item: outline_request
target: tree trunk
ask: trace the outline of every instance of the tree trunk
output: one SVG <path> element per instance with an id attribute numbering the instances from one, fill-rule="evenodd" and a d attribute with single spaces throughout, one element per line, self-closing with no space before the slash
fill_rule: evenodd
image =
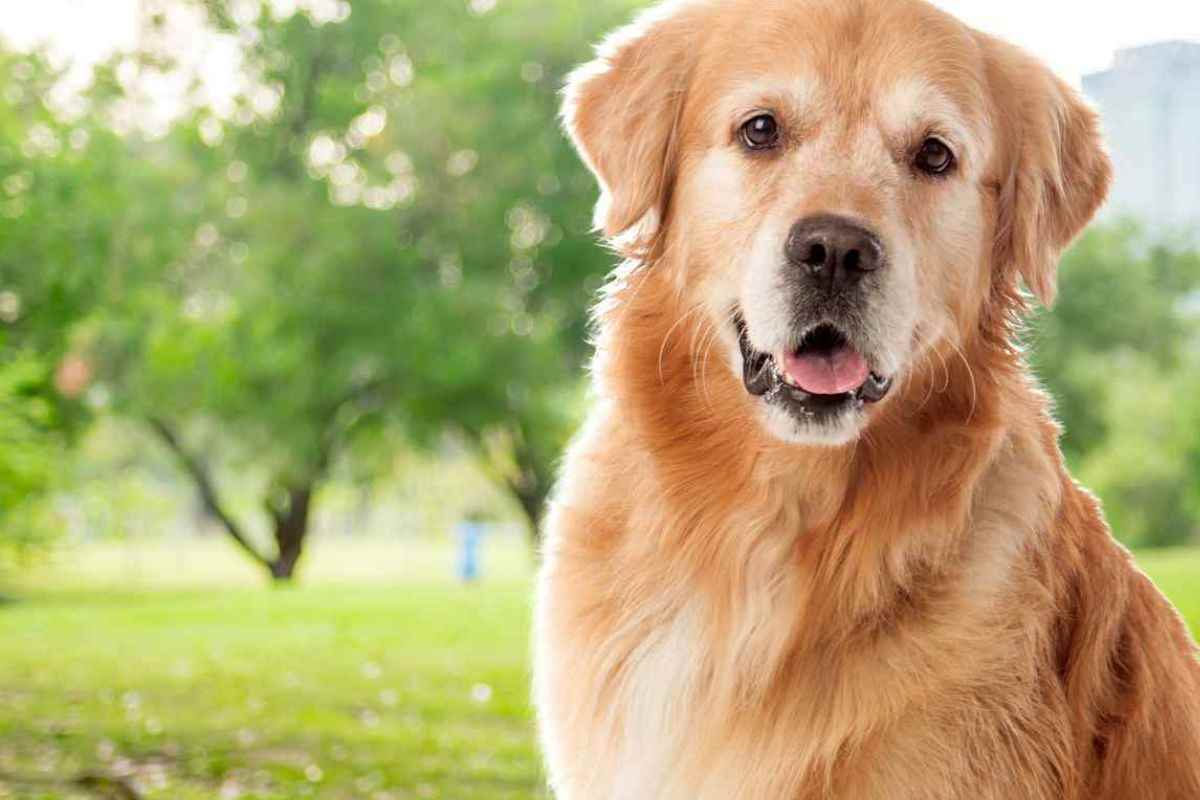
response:
<path id="1" fill-rule="evenodd" d="M 557 449 L 550 453 L 533 445 L 518 418 L 512 431 L 511 450 L 497 453 L 495 447 L 489 445 L 488 438 L 482 431 L 468 432 L 485 466 L 489 467 L 496 484 L 508 491 L 517 502 L 527 523 L 529 545 L 536 559 L 540 556 L 541 542 L 541 527 L 548 498 L 554 484 Z"/>
<path id="2" fill-rule="evenodd" d="M 527 521 L 530 547 L 536 558 L 540 553 L 542 532 L 541 527 L 547 502 L 555 477 L 553 462 L 537 449 L 528 444 L 529 438 L 519 432 L 512 456 L 516 463 L 517 473 L 506 478 L 504 482 L 520 507 Z"/>
<path id="3" fill-rule="evenodd" d="M 176 456 L 196 486 L 202 507 L 206 513 L 220 523 L 222 528 L 233 541 L 257 563 L 264 567 L 276 584 L 291 582 L 302 555 L 306 537 L 309 531 L 313 495 L 320 476 L 326 467 L 328 455 L 323 456 L 315 476 L 301 483 L 287 487 L 281 504 L 269 499 L 265 504 L 272 521 L 276 550 L 274 557 L 261 553 L 243 529 L 220 501 L 215 483 L 204 462 L 185 448 L 181 438 L 172 425 L 163 419 L 151 418 L 149 423 Z"/>
<path id="4" fill-rule="evenodd" d="M 215 484 L 204 462 L 185 448 L 181 438 L 173 426 L 164 419 L 150 418 L 148 422 L 152 428 L 175 455 L 196 487 L 201 506 L 207 514 L 221 524 L 222 528 L 233 541 L 255 562 L 271 570 L 271 562 L 260 553 L 238 523 L 228 512 L 220 501 Z"/>
<path id="5" fill-rule="evenodd" d="M 529 544 L 535 555 L 540 553 L 542 531 L 541 526 L 543 520 L 550 486 L 540 480 L 519 483 L 509 481 L 509 488 L 519 505 L 527 521 L 529 536 Z"/>
<path id="6" fill-rule="evenodd" d="M 310 515 L 313 487 L 310 483 L 296 487 L 292 487 L 287 490 L 286 506 L 281 509 L 273 509 L 274 533 L 277 549 L 277 556 L 268 566 L 272 578 L 277 584 L 290 582 L 294 577 L 295 570 L 303 552 L 306 537 L 309 531 Z"/>
<path id="7" fill-rule="evenodd" d="M 302 547 L 298 545 L 294 548 L 282 553 L 269 565 L 270 576 L 275 584 L 286 584 L 294 581 L 294 572 L 302 551 Z"/>

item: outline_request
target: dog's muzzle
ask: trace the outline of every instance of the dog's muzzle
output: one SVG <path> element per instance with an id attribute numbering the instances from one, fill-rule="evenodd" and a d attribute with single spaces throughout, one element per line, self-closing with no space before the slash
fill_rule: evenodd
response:
<path id="1" fill-rule="evenodd" d="M 880 402 L 888 395 L 893 383 L 891 378 L 880 375 L 871 370 L 865 358 L 853 345 L 847 335 L 834 324 L 822 323 L 809 330 L 795 350 L 783 356 L 781 365 L 775 355 L 756 351 L 750 342 L 744 319 L 739 314 L 735 320 L 743 362 L 743 380 L 747 392 L 770 403 L 784 405 L 807 419 Z"/>

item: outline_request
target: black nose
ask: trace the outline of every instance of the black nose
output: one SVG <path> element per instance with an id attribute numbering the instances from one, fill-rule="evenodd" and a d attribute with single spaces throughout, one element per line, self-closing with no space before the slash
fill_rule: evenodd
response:
<path id="1" fill-rule="evenodd" d="M 817 215 L 802 219 L 792 227 L 785 246 L 785 255 L 790 263 L 801 270 L 810 279 L 827 288 L 841 287 L 855 283 L 864 275 L 882 267 L 886 259 L 879 237 L 852 219 L 835 215 Z"/>

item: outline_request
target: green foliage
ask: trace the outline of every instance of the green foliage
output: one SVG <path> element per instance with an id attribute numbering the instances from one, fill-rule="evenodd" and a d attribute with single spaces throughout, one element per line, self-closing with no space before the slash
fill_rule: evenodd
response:
<path id="1" fill-rule="evenodd" d="M 589 41 L 625 16 L 632 2 L 563 2 L 552 16 L 532 0 L 485 6 L 374 0 L 277 13 L 271 3 L 148 2 L 140 48 L 101 66 L 82 113 L 68 123 L 47 104 L 56 76 L 35 59 L 18 59 L 20 76 L 3 75 L 21 102 L 0 116 L 0 166 L 16 171 L 0 251 L 0 288 L 16 286 L 29 313 L 21 322 L 23 340 L 51 366 L 70 360 L 85 376 L 76 393 L 50 392 L 47 397 L 82 423 L 90 408 L 144 421 L 175 452 L 210 510 L 233 534 L 240 522 L 224 513 L 218 464 L 271 475 L 261 506 L 276 528 L 306 529 L 310 501 L 335 469 L 361 474 L 388 462 L 398 437 L 437 448 L 448 434 L 473 445 L 533 523 L 549 487 L 555 459 L 577 418 L 588 304 L 610 262 L 588 231 L 594 186 L 556 125 L 558 89 L 567 70 L 586 55 Z M 211 106 L 197 90 L 171 126 L 146 134 L 135 124 L 142 82 L 178 73 L 170 33 L 188 7 L 213 28 L 197 35 L 223 35 L 240 50 L 242 86 L 229 107 Z"/>
<path id="2" fill-rule="evenodd" d="M 586 306 L 609 262 L 587 231 L 595 188 L 555 124 L 559 87 L 566 72 L 586 51 L 587 41 L 622 15 L 626 4 L 563 3 L 549 16 L 537 2 L 503 3 L 486 15 L 473 14 L 466 3 L 377 2 L 356 3 L 345 22 L 319 25 L 303 13 L 279 20 L 264 12 L 251 25 L 254 44 L 246 49 L 247 71 L 283 96 L 274 117 L 228 131 L 213 157 L 247 164 L 249 177 L 241 187 L 252 210 L 238 226 L 266 301 L 244 304 L 257 318 L 253 329 L 292 346 L 283 360 L 268 359 L 279 375 L 247 384 L 274 385 L 285 380 L 297 398 L 326 393 L 325 406 L 369 384 L 372 403 L 362 423 L 370 424 L 392 411 L 415 439 L 433 442 L 449 426 L 480 442 L 501 433 L 516 443 L 555 423 L 562 386 L 576 381 L 585 351 Z M 295 367 L 316 363 L 324 370 L 303 390 Z M 209 2 L 215 22 L 237 27 L 221 3 Z M 290 302 L 270 308 L 269 296 L 285 285 Z M 312 419 L 311 405 L 280 427 L 294 433 L 298 418 Z M 545 460 L 554 448 L 526 447 L 529 457 Z M 262 321 L 264 311 L 290 315 L 274 325 Z M 542 461 L 522 468 L 548 474 Z"/>
<path id="3" fill-rule="evenodd" d="M 504 3 L 482 16 L 466 5 L 389 0 L 357 1 L 347 19 L 329 22 L 305 11 L 280 17 L 213 0 L 203 4 L 211 25 L 238 37 L 248 82 L 230 117 L 198 104 L 160 141 L 127 140 L 158 183 L 134 209 L 146 211 L 127 250 L 140 255 L 108 266 L 123 286 L 82 329 L 119 412 L 165 421 L 192 450 L 232 453 L 274 473 L 277 491 L 320 484 L 331 464 L 350 465 L 384 457 L 393 427 L 418 442 L 436 445 L 448 430 L 474 443 L 530 516 L 535 518 L 551 479 L 554 460 L 577 416 L 576 388 L 585 355 L 586 306 L 610 260 L 588 233 L 594 187 L 555 123 L 561 78 L 587 51 L 587 41 L 625 14 L 628 4 L 565 3 L 550 16 L 535 2 Z M 151 36 L 137 63 L 168 72 L 175 67 Z M 125 99 L 120 89 L 102 81 L 105 102 L 116 108 Z"/>
<path id="4" fill-rule="evenodd" d="M 45 396 L 45 365 L 33 356 L 22 354 L 0 359 L 0 553 L 24 550 L 45 538 L 49 531 L 38 523 L 37 512 L 30 501 L 44 493 L 53 484 L 55 463 L 61 456 L 55 410 Z"/>
<path id="5" fill-rule="evenodd" d="M 96 252 L 108 237 L 112 218 L 100 209 L 112 197 L 106 192 L 112 163 L 102 157 L 93 162 L 81 153 L 93 140 L 87 127 L 61 122 L 44 101 L 58 76 L 38 54 L 16 55 L 0 51 L 0 172 L 0 550 L 24 549 L 50 534 L 32 503 L 52 487 L 64 446 L 85 415 L 78 399 L 54 388 L 56 375 L 64 378 L 69 389 L 86 366 L 68 358 L 72 325 L 80 319 L 103 274 Z M 98 204 L 95 214 L 87 215 L 78 200 L 83 196 Z"/>
<path id="6" fill-rule="evenodd" d="M 1116 536 L 1138 546 L 1180 543 L 1195 538 L 1200 528 L 1200 425 L 1200 306 L 1200 252 L 1182 245 L 1150 244 L 1134 225 L 1119 224 L 1091 229 L 1068 254 L 1061 265 L 1059 301 L 1052 313 L 1042 315 L 1033 328 L 1034 365 L 1056 400 L 1056 411 L 1064 426 L 1063 448 L 1078 478 L 1101 496 Z"/>

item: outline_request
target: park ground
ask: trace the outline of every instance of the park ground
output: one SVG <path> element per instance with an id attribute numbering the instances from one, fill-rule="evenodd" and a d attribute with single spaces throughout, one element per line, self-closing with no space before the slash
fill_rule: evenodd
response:
<path id="1" fill-rule="evenodd" d="M 112 544 L 72 549 L 9 580 L 0 609 L 0 798 L 173 798 L 328 798 L 486 800 L 546 797 L 535 748 L 529 696 L 530 558 L 523 541 L 499 537 L 488 544 L 484 582 L 464 588 L 453 580 L 453 553 L 447 545 L 418 541 L 327 540 L 320 543 L 299 586 L 272 590 L 223 541 L 187 539 L 161 543 Z M 1180 608 L 1195 631 L 1200 629 L 1200 549 L 1141 553 L 1138 561 Z"/>

